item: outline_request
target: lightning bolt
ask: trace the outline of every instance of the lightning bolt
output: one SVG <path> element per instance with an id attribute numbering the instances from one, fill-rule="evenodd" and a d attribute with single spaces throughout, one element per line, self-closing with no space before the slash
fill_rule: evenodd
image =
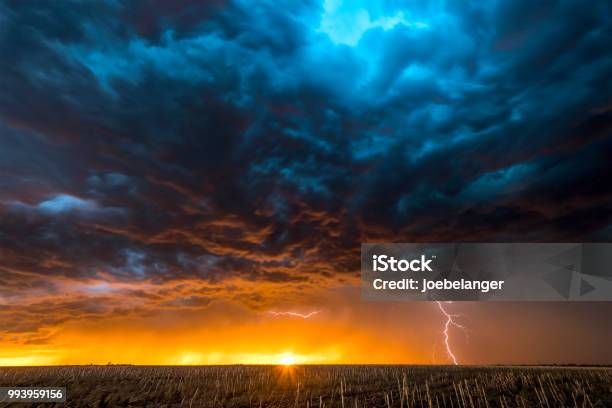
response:
<path id="1" fill-rule="evenodd" d="M 444 335 L 446 350 L 448 355 L 453 362 L 454 366 L 459 364 L 450 344 L 449 336 L 449 329 L 453 326 L 462 330 L 465 332 L 467 329 L 466 327 L 458 323 L 455 319 L 463 315 L 457 314 L 451 314 L 444 308 L 443 303 L 452 303 L 452 301 L 440 302 L 442 301 L 436 301 L 439 309 L 446 318 L 446 320 L 443 333 Z"/>
<path id="2" fill-rule="evenodd" d="M 307 313 L 301 313 L 290 311 L 281 312 L 277 311 L 268 311 L 268 313 L 273 315 L 276 316 L 288 316 L 297 317 L 305 319 L 307 319 L 321 312 L 318 310 L 317 310 Z"/>

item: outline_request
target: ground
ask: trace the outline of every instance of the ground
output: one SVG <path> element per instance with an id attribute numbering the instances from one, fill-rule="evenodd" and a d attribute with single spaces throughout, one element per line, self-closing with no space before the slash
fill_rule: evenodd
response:
<path id="1" fill-rule="evenodd" d="M 498 407 L 612 407 L 612 368 L 596 367 L 471 367 L 435 366 L 231 366 L 85 366 L 0 368 L 0 386 L 67 386 L 67 402 L 55 406 L 70 407 L 344 407 L 451 407 L 455 408 Z M 3 406 L 53 406 L 53 404 L 27 404 L 22 403 Z"/>

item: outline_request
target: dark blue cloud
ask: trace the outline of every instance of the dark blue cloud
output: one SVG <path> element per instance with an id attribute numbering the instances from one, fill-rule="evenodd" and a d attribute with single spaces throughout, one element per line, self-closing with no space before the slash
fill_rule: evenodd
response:
<path id="1" fill-rule="evenodd" d="M 608 2 L 521 2 L 484 4 L 412 2 L 328 2 L 183 2 L 32 3 L 9 1 L 0 6 L 0 114 L 1 204 L 0 243 L 8 254 L 3 267 L 42 269 L 49 273 L 79 276 L 103 269 L 127 278 L 197 276 L 212 279 L 226 273 L 279 282 L 357 270 L 360 240 L 573 240 L 608 239 L 612 217 L 610 175 L 611 128 L 612 14 Z M 65 261 L 45 268 L 38 260 L 52 255 Z"/>

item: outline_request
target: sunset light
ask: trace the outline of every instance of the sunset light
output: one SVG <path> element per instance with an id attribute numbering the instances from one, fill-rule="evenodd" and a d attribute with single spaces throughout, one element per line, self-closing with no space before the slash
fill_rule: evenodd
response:
<path id="1" fill-rule="evenodd" d="M 280 358 L 279 363 L 282 365 L 288 366 L 293 365 L 296 363 L 296 358 L 293 354 L 289 353 L 287 353 Z"/>

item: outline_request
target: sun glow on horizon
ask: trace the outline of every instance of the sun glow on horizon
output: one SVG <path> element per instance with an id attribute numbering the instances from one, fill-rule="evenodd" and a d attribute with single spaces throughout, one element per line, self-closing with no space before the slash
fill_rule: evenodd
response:
<path id="1" fill-rule="evenodd" d="M 291 353 L 287 353 L 283 355 L 282 355 L 279 361 L 279 364 L 286 366 L 294 365 L 296 362 L 296 356 Z"/>
<path id="2" fill-rule="evenodd" d="M 51 357 L 37 356 L 17 356 L 13 357 L 0 357 L 0 367 L 25 366 L 45 366 L 52 365 L 56 364 L 56 359 Z"/>
<path id="3" fill-rule="evenodd" d="M 285 367 L 307 365 L 334 364 L 426 363 L 429 353 L 419 353 L 419 343 L 407 347 L 404 337 L 392 336 L 382 339 L 370 330 L 353 324 L 351 315 L 328 313 L 310 314 L 321 309 L 310 308 L 279 309 L 313 316 L 307 319 L 292 315 L 283 315 L 279 318 L 260 311 L 253 311 L 231 304 L 213 304 L 201 312 L 179 311 L 157 312 L 147 317 L 113 316 L 95 321 L 68 322 L 58 327 L 43 345 L 11 344 L 6 337 L 0 340 L 0 365 L 28 366 L 37 365 L 103 365 L 110 364 L 196 366 L 215 365 L 265 365 Z M 193 321 L 209 323 L 195 328 Z M 439 335 L 437 326 L 434 335 Z"/>
<path id="4" fill-rule="evenodd" d="M 278 353 L 227 353 L 217 352 L 205 353 L 190 351 L 188 352 L 183 352 L 169 359 L 164 363 L 172 365 L 206 365 L 229 364 L 264 365 L 278 365 L 287 366 L 303 364 L 321 364 L 338 361 L 338 354 L 312 354 L 314 355 L 299 354 L 292 351 L 286 351 Z"/>

